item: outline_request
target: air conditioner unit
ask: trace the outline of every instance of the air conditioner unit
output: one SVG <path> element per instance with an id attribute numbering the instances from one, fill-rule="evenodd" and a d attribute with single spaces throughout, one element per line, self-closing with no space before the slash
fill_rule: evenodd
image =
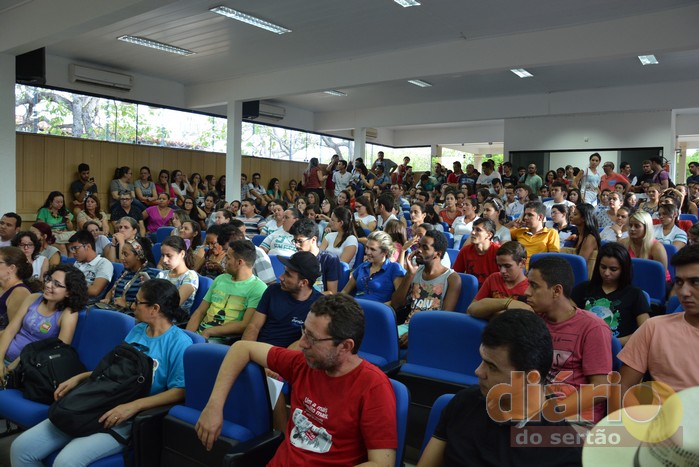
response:
<path id="1" fill-rule="evenodd" d="M 378 130 L 375 128 L 366 128 L 366 138 L 369 139 L 376 139 L 378 136 Z M 355 131 L 353 128 L 352 133 L 353 138 L 355 135 Z"/>
<path id="2" fill-rule="evenodd" d="M 69 75 L 71 82 L 82 83 L 127 91 L 131 90 L 133 83 L 133 76 L 75 64 L 69 64 Z"/>
<path id="3" fill-rule="evenodd" d="M 286 113 L 286 108 L 270 104 L 264 102 L 260 102 L 259 107 L 259 117 L 268 119 L 273 120 L 281 120 L 285 117 Z"/>

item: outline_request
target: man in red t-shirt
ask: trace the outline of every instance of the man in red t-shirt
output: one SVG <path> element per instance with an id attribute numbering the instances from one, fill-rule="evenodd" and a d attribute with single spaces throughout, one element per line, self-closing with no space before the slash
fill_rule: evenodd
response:
<path id="1" fill-rule="evenodd" d="M 495 224 L 490 219 L 482 218 L 474 220 L 472 231 L 469 239 L 470 243 L 466 244 L 461 249 L 453 265 L 454 271 L 474 275 L 477 279 L 480 287 L 485 281 L 488 276 L 498 271 L 495 257 L 500 246 L 492 241 L 496 228 Z"/>
<path id="2" fill-rule="evenodd" d="M 600 190 L 608 189 L 613 192 L 617 183 L 621 182 L 628 186 L 630 182 L 626 177 L 618 173 L 614 172 L 614 162 L 608 161 L 603 164 L 604 175 L 601 176 Z"/>
<path id="3" fill-rule="evenodd" d="M 542 258 L 531 264 L 528 276 L 527 303 L 538 314 L 542 316 L 552 336 L 554 351 L 553 365 L 547 379 L 550 384 L 551 392 L 560 398 L 561 414 L 581 420 L 597 422 L 603 418 L 606 412 L 605 401 L 595 398 L 594 408 L 591 400 L 578 400 L 580 385 L 587 384 L 595 386 L 608 384 L 607 378 L 612 369 L 611 331 L 606 322 L 592 312 L 580 309 L 573 305 L 570 298 L 574 282 L 572 267 L 566 260 L 558 256 L 553 255 Z"/>
<path id="4" fill-rule="evenodd" d="M 357 353 L 364 334 L 364 314 L 358 303 L 346 294 L 323 296 L 313 304 L 302 328 L 302 337 L 299 342 L 302 352 L 294 351 L 257 342 L 239 341 L 232 346 L 220 368 L 211 396 L 196 425 L 197 435 L 206 448 L 210 449 L 220 434 L 223 421 L 223 406 L 234 382 L 247 363 L 252 362 L 271 369 L 289 382 L 292 387 L 290 419 L 287 425 L 286 436 L 269 465 L 276 466 L 305 465 L 356 465 L 367 461 L 382 465 L 394 465 L 397 444 L 396 408 L 395 397 L 389 380 L 381 370 L 360 358 Z"/>
<path id="5" fill-rule="evenodd" d="M 447 183 L 458 190 L 458 184 L 460 176 L 463 175 L 462 166 L 460 161 L 454 161 L 453 164 L 453 172 L 447 176 Z"/>
<path id="6" fill-rule="evenodd" d="M 468 314 L 481 319 L 489 319 L 507 309 L 532 309 L 526 303 L 526 290 L 529 285 L 528 280 L 524 272 L 527 254 L 525 248 L 519 243 L 515 241 L 510 241 L 501 245 L 496 254 L 496 263 L 499 271 L 490 275 L 479 289 L 474 300 L 467 309 Z"/>

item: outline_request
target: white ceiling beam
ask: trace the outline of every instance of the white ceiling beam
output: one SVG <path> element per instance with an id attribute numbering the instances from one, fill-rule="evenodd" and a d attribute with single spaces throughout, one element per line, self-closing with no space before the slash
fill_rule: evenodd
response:
<path id="1" fill-rule="evenodd" d="M 192 85 L 187 88 L 187 103 L 190 108 L 200 108 L 222 103 L 234 98 L 244 100 L 279 97 L 337 88 L 343 89 L 375 83 L 412 78 L 502 70 L 514 67 L 535 67 L 597 59 L 625 57 L 648 53 L 694 49 L 699 45 L 699 30 L 694 23 L 699 14 L 699 5 L 692 6 L 619 19 L 562 28 L 474 40 L 460 40 L 439 44 L 299 67 L 276 72 L 244 76 L 236 79 Z"/>
<path id="2" fill-rule="evenodd" d="M 0 53 L 21 54 L 35 49 L 53 44 L 67 38 L 78 36 L 95 29 L 147 11 L 155 9 L 173 1 L 167 0 L 150 1 L 146 0 L 60 0 L 34 0 L 7 11 L 0 16 Z"/>

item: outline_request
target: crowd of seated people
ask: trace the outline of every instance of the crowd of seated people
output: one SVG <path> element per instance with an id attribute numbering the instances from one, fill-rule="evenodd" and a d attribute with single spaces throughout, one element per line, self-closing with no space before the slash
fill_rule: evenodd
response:
<path id="1" fill-rule="evenodd" d="M 163 317 L 218 344 L 255 340 L 294 350 L 305 349 L 308 366 L 327 372 L 336 367 L 318 367 L 308 348 L 341 346 L 336 365 L 355 365 L 358 342 L 329 325 L 334 319 L 347 319 L 321 305 L 324 300 L 350 310 L 356 302 L 346 302 L 348 295 L 385 304 L 394 309 L 400 346 L 407 348 L 411 317 L 424 310 L 463 313 L 492 322 L 494 335 L 508 318 L 526 312 L 544 324 L 552 354 L 572 356 L 549 365 L 526 363 L 498 350 L 503 345 L 484 336 L 481 354 L 485 363 L 476 372 L 485 389 L 492 386 L 488 376 L 497 367 L 539 372 L 544 382 L 568 371 L 572 375 L 560 388 L 557 399 L 567 411 L 572 387 L 604 384 L 611 367 L 611 336 L 624 344 L 622 383 L 631 387 L 644 372 L 673 373 L 642 359 L 642 348 L 667 347 L 647 331 L 652 311 L 641 290 L 632 284 L 632 258 L 651 259 L 663 265 L 670 286 L 669 262 L 688 269 L 699 266 L 699 252 L 691 246 L 699 237 L 699 230 L 681 223 L 680 214 L 696 214 L 699 179 L 671 189 L 661 166 L 651 160 L 652 176 L 633 180 L 606 161 L 603 175 L 596 172 L 602 158 L 594 153 L 587 168 L 560 168 L 540 178 L 534 163 L 515 172 L 508 162 L 498 169 L 488 160 L 479 172 L 473 164 L 450 171 L 438 164 L 433 172 L 413 175 L 409 159 L 400 166 L 381 156 L 369 170 L 360 158 L 350 164 L 338 157 L 325 167 L 313 158 L 300 183 L 292 180 L 284 193 L 279 179 L 264 180 L 260 173 L 241 177 L 241 201 L 226 200 L 225 179 L 163 170 L 154 184 L 148 167 L 142 167 L 134 184 L 130 167 L 118 167 L 110 184 L 109 222 L 96 194 L 98 188 L 85 163 L 70 190 L 74 198 L 70 212 L 61 192 L 51 192 L 30 231 L 21 231 L 21 223 L 8 212 L 0 223 L 0 239 L 14 245 L 0 249 L 0 313 L 8 330 L 0 334 L 0 349 L 7 367 L 18 353 L 15 341 L 26 334 L 21 346 L 34 339 L 27 316 L 36 313 L 51 319 L 61 340 L 71 342 L 75 324 L 63 310 L 78 311 L 88 303 L 130 313 L 152 305 L 141 300 L 144 285 L 156 277 L 174 284 L 186 321 Z M 456 401 L 447 408 L 420 465 L 439 465 L 434 459 L 456 459 L 479 450 L 473 440 L 454 451 L 452 425 L 465 408 Z M 271 348 L 235 344 L 230 352 L 267 365 L 286 380 L 305 363 Z M 569 263 L 556 255 L 530 262 L 535 253 L 568 251 L 587 260 L 589 281 L 575 285 Z M 677 294 L 687 313 L 694 312 L 692 278 L 678 269 Z M 474 300 L 457 310 L 463 281 L 457 272 L 475 276 L 479 287 Z M 200 421 L 199 436 L 206 445 L 215 435 L 214 407 L 207 407 Z M 583 421 L 594 424 L 604 416 L 603 404 L 583 406 Z M 358 459 L 373 459 L 395 443 L 370 445 Z M 156 247 L 160 262 L 153 261 L 155 233 L 166 225 L 174 228 Z M 204 276 L 214 280 L 196 309 L 193 301 Z M 284 443 L 279 455 L 288 462 L 306 458 Z M 697 381 L 668 375 L 679 390 Z M 75 258 L 75 267 L 60 264 L 61 254 Z M 670 258 L 663 245 L 672 245 L 683 253 Z M 75 277 L 80 277 L 85 290 L 76 293 Z M 114 263 L 123 265 L 123 273 L 113 277 Z M 578 335 L 575 344 L 560 337 Z M 284 273 L 273 272 L 279 262 Z M 687 316 L 688 326 L 699 325 Z"/>

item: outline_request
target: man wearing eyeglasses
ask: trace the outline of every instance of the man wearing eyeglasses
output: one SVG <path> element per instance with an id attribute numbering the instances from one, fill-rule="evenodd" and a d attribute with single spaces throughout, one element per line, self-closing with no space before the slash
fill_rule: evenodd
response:
<path id="1" fill-rule="evenodd" d="M 367 462 L 383 466 L 395 465 L 397 440 L 395 396 L 387 376 L 376 367 L 360 358 L 357 353 L 363 339 L 365 326 L 363 310 L 353 297 L 343 294 L 323 296 L 314 303 L 304 322 L 300 342 L 301 352 L 258 342 L 239 341 L 232 346 L 220 368 L 211 396 L 195 427 L 199 438 L 206 448 L 210 449 L 220 434 L 223 421 L 222 409 L 231 388 L 237 377 L 248 362 L 254 362 L 270 369 L 293 384 L 290 405 L 291 422 L 287 424 L 286 436 L 269 465 L 274 466 L 299 465 L 355 465 Z"/>
<path id="2" fill-rule="evenodd" d="M 10 246 L 11 241 L 21 228 L 22 220 L 20 216 L 13 212 L 5 213 L 0 220 L 0 247 L 5 246 Z"/>
<path id="3" fill-rule="evenodd" d="M 337 293 L 339 279 L 341 272 L 340 260 L 336 254 L 323 250 L 318 247 L 319 228 L 317 223 L 310 219 L 301 219 L 292 226 L 290 232 L 293 236 L 296 247 L 299 252 L 310 252 L 317 258 L 316 261 L 320 264 L 321 273 L 316 279 L 313 285 L 315 289 L 321 292 L 326 292 Z"/>
<path id="4" fill-rule="evenodd" d="M 84 231 L 79 231 L 69 238 L 68 252 L 76 259 L 75 266 L 84 273 L 87 282 L 88 288 L 89 303 L 93 303 L 101 298 L 113 276 L 113 266 L 111 262 L 96 253 L 95 248 L 95 240 L 91 233 Z"/>
<path id="5" fill-rule="evenodd" d="M 284 212 L 282 222 L 282 228 L 275 231 L 266 237 L 260 245 L 260 248 L 270 255 L 289 257 L 297 251 L 293 236 L 290 232 L 291 228 L 302 216 L 299 210 L 295 208 L 289 208 Z"/>
<path id="6" fill-rule="evenodd" d="M 141 235 L 145 235 L 145 227 L 142 212 L 138 207 L 132 205 L 133 201 L 133 198 L 130 191 L 121 191 L 119 194 L 119 203 L 115 203 L 111 210 L 111 215 L 110 220 L 112 224 L 114 231 L 118 231 L 117 224 L 120 219 L 127 216 L 133 218 L 138 222 Z"/>

